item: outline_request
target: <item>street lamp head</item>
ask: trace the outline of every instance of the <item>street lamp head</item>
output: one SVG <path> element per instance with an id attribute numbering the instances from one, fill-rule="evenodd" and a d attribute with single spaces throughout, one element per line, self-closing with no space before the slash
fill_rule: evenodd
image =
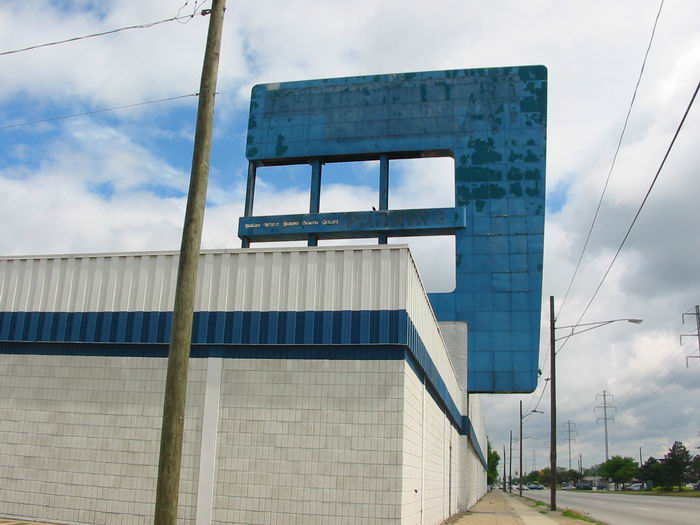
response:
<path id="1" fill-rule="evenodd" d="M 643 319 L 627 319 L 628 322 L 635 324 L 641 324 L 643 321 Z"/>

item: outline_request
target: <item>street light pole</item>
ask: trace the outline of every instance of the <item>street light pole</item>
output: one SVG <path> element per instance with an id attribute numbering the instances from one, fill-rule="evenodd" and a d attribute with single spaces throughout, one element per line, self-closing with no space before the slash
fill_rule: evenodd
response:
<path id="1" fill-rule="evenodd" d="M 551 406 L 550 427 L 550 506 L 551 510 L 556 511 L 556 490 L 557 476 L 556 467 L 557 463 L 556 448 L 556 432 L 557 428 L 556 415 L 556 374 L 555 359 L 556 355 L 555 344 L 556 340 L 555 333 L 554 297 L 550 295 L 550 393 Z"/>
<path id="2" fill-rule="evenodd" d="M 522 429 L 523 425 L 522 404 L 522 400 L 520 400 L 519 407 L 520 414 L 519 429 L 520 434 L 519 453 L 519 473 L 520 471 L 519 480 L 519 496 L 522 497 L 522 483 L 523 471 L 522 467 L 523 445 L 523 434 Z"/>
<path id="3" fill-rule="evenodd" d="M 563 339 L 567 339 L 575 335 L 585 332 L 620 321 L 624 321 L 639 325 L 643 319 L 627 318 L 621 318 L 597 322 L 587 323 L 579 323 L 575 325 L 556 327 L 556 321 L 554 311 L 554 297 L 550 296 L 550 399 L 551 408 L 550 451 L 550 482 L 551 486 L 550 493 L 550 507 L 553 511 L 557 510 L 556 503 L 557 466 L 556 435 L 557 428 L 556 415 L 556 350 L 555 345 L 557 340 Z M 562 338 L 556 339 L 555 332 L 557 328 L 562 329 L 570 329 L 570 333 Z"/>

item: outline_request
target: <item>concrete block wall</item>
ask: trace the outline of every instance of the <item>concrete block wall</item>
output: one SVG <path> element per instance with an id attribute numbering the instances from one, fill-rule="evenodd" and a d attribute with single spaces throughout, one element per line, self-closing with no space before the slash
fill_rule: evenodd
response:
<path id="1" fill-rule="evenodd" d="M 213 524 L 245 523 L 318 524 L 382 524 L 396 522 L 400 519 L 402 403 L 402 360 L 237 359 L 224 361 L 222 383 L 217 476 Z"/>
<path id="2" fill-rule="evenodd" d="M 485 471 L 474 449 L 469 443 L 467 436 L 461 435 L 452 423 L 420 373 L 406 361 L 403 374 L 404 386 L 403 411 L 403 478 L 401 506 L 401 524 L 438 524 L 459 511 L 467 511 L 486 491 Z"/>
<path id="3" fill-rule="evenodd" d="M 486 472 L 482 464 L 478 459 L 472 442 L 468 442 L 467 478 L 467 506 L 470 507 L 476 503 L 487 490 L 486 479 Z M 486 428 L 483 414 L 481 408 L 481 395 L 475 394 L 469 394 L 467 399 L 468 413 L 474 432 L 477 437 L 483 453 L 486 453 L 486 445 L 487 441 Z"/>
<path id="4" fill-rule="evenodd" d="M 322 524 L 369 523 L 437 524 L 458 511 L 468 509 L 485 491 L 485 472 L 466 436 L 460 435 L 418 371 L 405 360 L 278 359 L 209 357 L 191 359 L 179 520 L 188 525 L 247 523 Z M 1 514 L 77 524 L 106 525 L 146 525 L 152 521 L 166 359 L 146 357 L 0 354 L 0 502 Z M 470 410 L 476 414 L 480 400 L 469 395 Z"/>
<path id="5" fill-rule="evenodd" d="M 143 357 L 117 357 L 61 355 L 16 355 L 0 352 L 0 515 L 77 524 L 102 525 L 146 525 L 151 523 L 155 495 L 166 360 Z M 205 364 L 203 359 L 192 359 L 190 372 L 179 517 L 185 522 L 192 522 L 195 513 L 204 391 L 203 373 Z"/>

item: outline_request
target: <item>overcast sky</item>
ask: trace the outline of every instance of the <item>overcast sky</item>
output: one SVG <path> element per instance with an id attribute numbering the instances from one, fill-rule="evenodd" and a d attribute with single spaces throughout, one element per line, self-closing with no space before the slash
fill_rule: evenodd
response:
<path id="1" fill-rule="evenodd" d="M 549 71 L 547 198 L 541 364 L 548 350 L 547 297 L 554 294 L 558 310 L 574 270 L 610 167 L 661 0 L 511 1 L 237 1 L 229 0 L 226 15 L 216 111 L 217 122 L 203 243 L 205 248 L 238 248 L 237 219 L 242 213 L 245 169 L 244 146 L 250 88 L 256 83 L 410 71 L 545 64 Z M 572 453 L 588 466 L 604 459 L 603 426 L 596 424 L 596 394 L 613 393 L 617 412 L 609 437 L 611 455 L 662 456 L 676 439 L 700 448 L 700 359 L 691 359 L 687 369 L 685 355 L 698 355 L 698 338 L 687 337 L 680 347 L 679 334 L 695 332 L 695 316 L 680 317 L 700 302 L 698 212 L 700 189 L 700 108 L 694 106 L 623 251 L 582 322 L 631 317 L 645 319 L 641 325 L 618 323 L 571 338 L 558 356 L 559 465 L 568 466 L 568 448 L 561 438 L 566 420 L 577 424 Z M 1 255 L 176 249 L 179 245 L 191 156 L 196 100 L 195 96 L 129 109 L 0 130 L 0 251 Z M 24 122 L 195 93 L 198 88 L 208 17 L 196 16 L 185 24 L 174 22 L 0 57 L 0 128 Z M 576 323 L 601 279 L 650 184 L 700 78 L 700 1 L 666 0 L 626 132 L 589 245 L 573 287 L 556 323 L 562 326 Z M 174 17 L 185 1 L 4 0 L 0 5 L 0 52 Z M 490 440 L 499 451 L 518 424 L 518 400 L 545 412 L 526 419 L 524 465 L 542 468 L 548 460 L 549 391 L 538 405 L 542 383 L 534 394 L 484 396 Z M 454 203 L 451 159 L 392 163 L 391 208 L 449 206 Z M 324 174 L 321 210 L 367 210 L 377 202 L 377 164 L 328 167 Z M 256 195 L 256 214 L 305 211 L 308 204 L 309 169 L 262 168 Z M 454 248 L 451 238 L 410 240 L 429 291 L 450 290 L 453 263 L 443 253 Z M 179 14 L 192 12 L 195 0 L 190 0 Z"/>

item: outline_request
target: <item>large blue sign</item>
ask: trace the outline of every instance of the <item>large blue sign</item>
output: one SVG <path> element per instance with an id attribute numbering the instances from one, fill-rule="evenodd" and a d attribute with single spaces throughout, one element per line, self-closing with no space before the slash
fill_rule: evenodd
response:
<path id="1" fill-rule="evenodd" d="M 468 325 L 468 388 L 470 392 L 530 392 L 537 384 L 544 225 L 547 73 L 544 66 L 442 71 L 353 77 L 260 85 L 253 87 L 246 154 L 250 164 L 245 213 L 238 226 L 244 247 L 255 241 L 308 239 L 311 246 L 326 238 L 378 237 L 382 243 L 390 236 L 452 234 L 456 236 L 456 289 L 452 292 L 429 295 L 439 321 L 466 321 Z M 455 209 L 387 210 L 389 165 L 391 159 L 449 155 L 455 162 Z M 369 212 L 321 214 L 319 208 L 321 173 L 323 163 L 380 159 L 380 210 Z M 313 166 L 309 214 L 268 217 L 253 217 L 255 171 L 258 166 L 307 163 Z"/>

